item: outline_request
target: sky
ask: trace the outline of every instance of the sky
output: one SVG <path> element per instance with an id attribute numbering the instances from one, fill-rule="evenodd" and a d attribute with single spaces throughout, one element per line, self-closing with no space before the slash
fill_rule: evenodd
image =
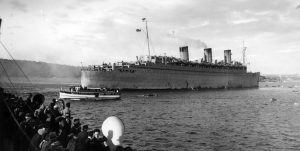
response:
<path id="1" fill-rule="evenodd" d="M 204 47 L 212 48 L 213 54 L 213 59 L 222 60 L 225 49 L 232 49 L 232 60 L 241 61 L 243 44 L 247 47 L 246 55 L 248 64 L 248 71 L 259 72 L 263 74 L 300 74 L 300 17 L 300 0 L 228 0 L 224 1 L 218 0 L 63 0 L 0 0 L 0 18 L 2 18 L 1 33 L 1 39 L 15 59 L 41 61 L 46 62 L 79 66 L 84 65 L 101 64 L 105 62 L 128 61 L 135 61 L 137 56 L 148 54 L 145 30 L 145 23 L 141 18 L 147 18 L 151 55 L 163 55 L 179 57 L 179 47 L 187 45 L 189 49 L 190 60 L 200 60 L 203 56 Z M 9 56 L 1 46 L 0 49 L 0 58 L 9 58 Z M 135 32 L 138 27 L 143 32 Z"/>

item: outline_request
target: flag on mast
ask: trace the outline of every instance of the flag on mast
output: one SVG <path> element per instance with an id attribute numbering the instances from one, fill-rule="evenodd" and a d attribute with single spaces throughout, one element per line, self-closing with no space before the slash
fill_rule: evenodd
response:
<path id="1" fill-rule="evenodd" d="M 136 32 L 141 32 L 141 29 L 136 29 Z"/>

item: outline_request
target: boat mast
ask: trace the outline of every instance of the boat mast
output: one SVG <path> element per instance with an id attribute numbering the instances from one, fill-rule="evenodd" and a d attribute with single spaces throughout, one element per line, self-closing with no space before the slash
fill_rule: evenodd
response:
<path id="1" fill-rule="evenodd" d="M 149 38 L 148 29 L 147 22 L 146 18 L 142 18 L 142 21 L 145 22 L 146 26 L 146 34 L 147 38 L 148 52 L 148 61 L 152 60 L 151 59 L 150 51 L 149 42 Z"/>

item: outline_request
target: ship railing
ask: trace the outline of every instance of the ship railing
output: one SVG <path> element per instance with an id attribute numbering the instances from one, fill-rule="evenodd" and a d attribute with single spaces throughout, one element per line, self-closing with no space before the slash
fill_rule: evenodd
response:
<path id="1" fill-rule="evenodd" d="M 75 94 L 90 95 L 98 95 L 96 94 L 103 95 L 117 95 L 121 94 L 119 92 L 119 90 L 106 90 L 90 91 L 75 91 L 63 90 L 59 91 L 61 92 L 71 94 Z"/>
<path id="2" fill-rule="evenodd" d="M 96 68 L 92 67 L 82 68 L 81 71 L 112 71 L 113 69 L 111 66 L 109 67 L 94 67 Z"/>
<path id="3" fill-rule="evenodd" d="M 0 128 L 1 126 L 0 135 L 0 141 L 1 147 L 0 145 L 0 150 L 5 150 L 5 149 L 9 150 L 20 151 L 26 150 L 25 148 L 29 147 L 31 151 L 37 151 L 41 150 L 31 141 L 32 138 L 28 134 L 25 129 L 21 126 L 21 122 L 18 119 L 14 113 L 14 108 L 18 108 L 19 102 L 20 101 L 18 97 L 14 95 L 9 93 L 8 91 L 4 91 L 1 87 L 2 91 L 1 93 L 0 91 L 0 106 L 1 110 L 0 110 L 2 115 L 5 114 L 5 116 L 0 116 L 1 117 L 1 121 Z M 5 130 L 10 130 L 8 131 Z M 9 136 L 14 136 L 12 137 Z"/>
<path id="4" fill-rule="evenodd" d="M 107 67 L 103 68 L 103 70 L 108 71 L 112 71 L 112 67 Z"/>

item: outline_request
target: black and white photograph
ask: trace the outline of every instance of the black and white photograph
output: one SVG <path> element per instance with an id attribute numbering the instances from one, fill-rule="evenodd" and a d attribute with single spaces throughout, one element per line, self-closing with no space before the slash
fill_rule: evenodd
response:
<path id="1" fill-rule="evenodd" d="M 300 62 L 300 0 L 119 0 L 0 0 L 0 151 L 289 151 L 300 150 Z"/>

